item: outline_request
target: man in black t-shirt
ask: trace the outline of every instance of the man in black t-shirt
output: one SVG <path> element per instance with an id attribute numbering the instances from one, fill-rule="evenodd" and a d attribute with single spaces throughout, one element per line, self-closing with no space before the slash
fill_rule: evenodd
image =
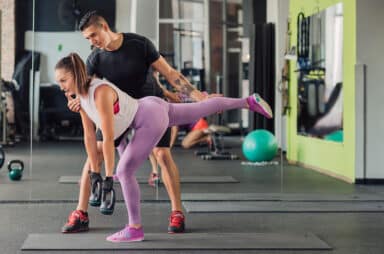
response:
<path id="1" fill-rule="evenodd" d="M 91 44 L 94 48 L 87 60 L 87 70 L 89 75 L 94 75 L 109 80 L 134 98 L 139 98 L 151 95 L 162 96 L 156 83 L 145 80 L 151 67 L 156 70 L 165 77 L 170 84 L 179 91 L 198 101 L 208 98 L 207 96 L 194 88 L 183 75 L 172 68 L 158 52 L 151 41 L 144 37 L 133 33 L 116 33 L 111 30 L 104 18 L 93 11 L 86 13 L 80 22 L 79 27 L 83 35 Z M 169 195 L 171 202 L 172 210 L 169 220 L 168 233 L 179 233 L 184 232 L 185 228 L 184 216 L 182 212 L 179 171 L 171 155 L 170 148 L 170 131 L 168 131 L 155 149 L 154 153 L 161 168 L 162 175 L 162 179 Z M 89 222 L 87 213 L 90 190 L 90 183 L 88 175 L 90 168 L 88 159 L 84 166 L 81 181 L 78 206 L 76 210 L 72 212 L 62 230 L 62 232 L 76 232 L 88 230 L 88 224 Z M 69 97 L 68 107 L 73 111 L 80 111 L 79 99 L 73 99 Z M 98 141 L 99 158 L 102 158 L 102 145 Z M 99 132 L 97 140 L 103 140 Z"/>

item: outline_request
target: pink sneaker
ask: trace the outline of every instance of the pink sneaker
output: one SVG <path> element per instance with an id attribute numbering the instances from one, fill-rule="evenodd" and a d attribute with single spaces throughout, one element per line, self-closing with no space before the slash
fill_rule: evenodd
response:
<path id="1" fill-rule="evenodd" d="M 261 114 L 267 118 L 270 119 L 273 117 L 273 113 L 268 103 L 259 96 L 259 94 L 255 93 L 254 94 L 248 97 L 247 100 L 248 105 L 250 110 Z"/>
<path id="2" fill-rule="evenodd" d="M 144 239 L 144 237 L 143 228 L 141 227 L 138 229 L 132 227 L 126 226 L 125 228 L 107 237 L 106 240 L 112 242 L 117 242 L 115 243 L 122 242 L 128 242 L 143 241 Z"/>

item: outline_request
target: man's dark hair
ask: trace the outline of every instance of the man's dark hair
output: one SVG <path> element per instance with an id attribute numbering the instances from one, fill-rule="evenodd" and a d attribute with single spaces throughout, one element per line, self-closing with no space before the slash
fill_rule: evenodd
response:
<path id="1" fill-rule="evenodd" d="M 96 25 L 101 26 L 103 22 L 106 23 L 105 19 L 99 14 L 98 13 L 98 12 L 94 10 L 92 11 L 88 11 L 88 12 L 84 14 L 79 23 L 79 30 L 82 31 L 92 25 Z"/>

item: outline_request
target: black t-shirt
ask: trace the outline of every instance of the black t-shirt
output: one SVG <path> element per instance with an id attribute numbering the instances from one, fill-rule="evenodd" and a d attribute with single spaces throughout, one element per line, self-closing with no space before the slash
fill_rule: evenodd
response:
<path id="1" fill-rule="evenodd" d="M 108 51 L 96 48 L 92 51 L 87 60 L 87 71 L 90 76 L 95 75 L 101 78 L 105 78 L 130 95 L 135 98 L 139 98 L 151 95 L 162 97 L 162 91 L 153 79 L 152 72 L 150 67 L 152 63 L 158 59 L 160 55 L 151 41 L 143 36 L 131 33 L 124 33 L 121 47 L 114 51 Z"/>

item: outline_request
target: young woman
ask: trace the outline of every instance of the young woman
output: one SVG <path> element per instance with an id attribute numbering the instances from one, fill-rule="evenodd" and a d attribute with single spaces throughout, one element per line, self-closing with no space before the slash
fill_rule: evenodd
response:
<path id="1" fill-rule="evenodd" d="M 124 143 L 118 144 L 118 150 L 121 155 L 116 169 L 116 173 L 121 184 L 124 198 L 128 213 L 128 224 L 120 231 L 107 237 L 107 241 L 120 242 L 142 241 L 144 237 L 140 212 L 140 190 L 135 177 L 135 172 L 146 159 L 163 134 L 169 126 L 180 125 L 195 122 L 202 117 L 221 111 L 240 108 L 247 108 L 252 111 L 258 112 L 268 118 L 272 118 L 272 112 L 268 104 L 256 94 L 243 99 L 220 97 L 213 97 L 197 103 L 169 103 L 157 97 L 148 96 L 141 99 L 134 99 L 106 80 L 88 77 L 84 63 L 76 53 L 71 53 L 56 64 L 55 71 L 56 80 L 69 99 L 73 94 L 80 98 L 81 106 L 81 115 L 84 131 L 84 142 L 93 172 L 100 172 L 97 156 L 95 130 L 95 125 L 101 128 L 103 136 L 103 152 L 105 164 L 106 178 L 103 182 L 103 190 L 112 190 L 113 180 L 115 142 L 130 128 L 134 130 L 134 135 L 128 144 Z"/>

